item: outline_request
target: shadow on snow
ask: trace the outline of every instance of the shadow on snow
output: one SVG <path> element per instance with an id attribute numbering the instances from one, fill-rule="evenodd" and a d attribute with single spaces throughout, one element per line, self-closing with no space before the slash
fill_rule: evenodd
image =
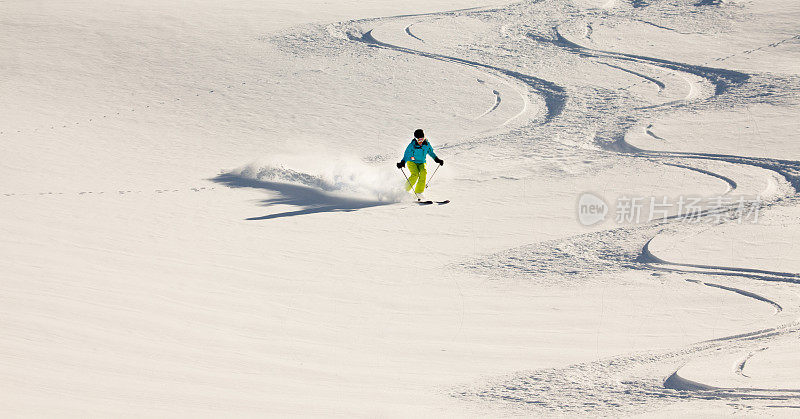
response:
<path id="1" fill-rule="evenodd" d="M 222 184 L 231 188 L 249 188 L 265 190 L 277 193 L 277 197 L 260 201 L 264 206 L 283 205 L 292 205 L 302 208 L 297 210 L 270 214 L 262 216 L 247 218 L 247 220 L 264 220 L 326 212 L 350 212 L 365 208 L 392 204 L 387 202 L 346 197 L 333 195 L 315 188 L 287 183 L 257 180 L 230 173 L 225 173 L 210 179 L 211 181 Z"/>

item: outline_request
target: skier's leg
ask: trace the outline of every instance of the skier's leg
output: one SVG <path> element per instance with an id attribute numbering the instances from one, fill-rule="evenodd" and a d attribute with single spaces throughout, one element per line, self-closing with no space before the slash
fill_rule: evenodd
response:
<path id="1" fill-rule="evenodd" d="M 409 170 L 410 174 L 408 181 L 405 187 L 406 191 L 410 191 L 419 176 L 419 172 L 418 165 L 413 162 L 409 161 L 405 164 Z"/>
<path id="2" fill-rule="evenodd" d="M 419 179 L 416 185 L 415 192 L 418 194 L 423 193 L 426 185 L 426 179 L 427 175 L 426 164 L 419 165 L 418 173 Z"/>

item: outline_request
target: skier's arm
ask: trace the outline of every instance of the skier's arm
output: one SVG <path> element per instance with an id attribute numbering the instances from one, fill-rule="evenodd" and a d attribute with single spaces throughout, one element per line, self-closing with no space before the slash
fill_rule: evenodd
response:
<path id="1" fill-rule="evenodd" d="M 438 158 L 438 156 L 434 153 L 433 148 L 430 144 L 429 144 L 427 152 L 433 158 L 435 162 L 441 165 L 443 164 L 443 160 Z"/>
<path id="2" fill-rule="evenodd" d="M 429 142 L 427 149 L 427 154 L 432 157 L 435 159 L 433 160 L 437 160 L 438 158 L 434 152 L 433 149 Z"/>

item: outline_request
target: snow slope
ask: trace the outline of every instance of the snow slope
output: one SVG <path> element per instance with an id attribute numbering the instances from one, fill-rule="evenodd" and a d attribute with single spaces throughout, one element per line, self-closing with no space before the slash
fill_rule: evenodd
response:
<path id="1" fill-rule="evenodd" d="M 489 4 L 474 0 L 281 2 L 191 0 L 172 3 L 73 0 L 0 3 L 0 140 L 5 155 L 0 166 L 0 328 L 0 411 L 9 416 L 333 416 L 665 415 L 676 414 L 785 414 L 796 402 L 796 375 L 791 366 L 797 334 L 797 191 L 800 173 L 795 137 L 798 100 L 798 8 L 792 1 L 742 2 L 544 0 Z M 727 219 L 734 208 L 715 208 L 698 223 L 681 222 L 674 207 L 652 222 L 617 223 L 614 203 L 630 197 L 761 196 L 764 206 L 760 223 L 740 225 Z M 445 162 L 425 195 L 453 201 L 445 206 L 417 206 L 400 190 L 403 179 L 394 166 L 415 128 L 423 128 Z M 605 200 L 611 215 L 603 222 L 585 228 L 576 218 L 578 197 L 588 191 Z"/>

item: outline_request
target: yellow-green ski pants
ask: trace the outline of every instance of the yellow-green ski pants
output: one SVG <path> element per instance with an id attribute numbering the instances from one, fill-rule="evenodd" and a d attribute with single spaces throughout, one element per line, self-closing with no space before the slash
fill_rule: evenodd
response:
<path id="1" fill-rule="evenodd" d="M 410 176 L 405 188 L 408 192 L 416 182 L 416 186 L 414 192 L 418 194 L 423 192 L 425 188 L 426 182 L 427 172 L 425 163 L 419 164 L 415 163 L 411 161 L 407 161 L 406 165 L 409 170 Z"/>

